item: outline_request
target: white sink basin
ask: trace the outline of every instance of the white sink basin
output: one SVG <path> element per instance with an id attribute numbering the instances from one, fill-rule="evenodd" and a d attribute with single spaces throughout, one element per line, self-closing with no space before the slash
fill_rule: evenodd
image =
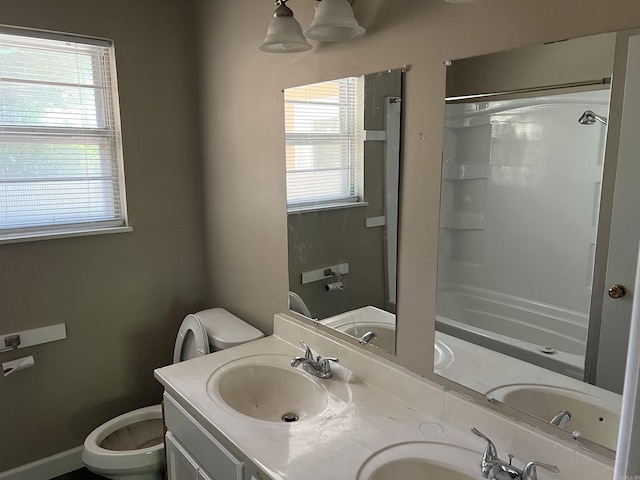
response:
<path id="1" fill-rule="evenodd" d="M 544 420 L 550 421 L 555 415 L 563 410 L 567 410 L 572 414 L 572 419 L 564 428 L 569 431 L 579 431 L 581 436 L 614 450 L 616 448 L 620 415 L 620 405 L 607 400 L 581 391 L 555 386 L 531 384 L 519 384 L 500 387 L 489 392 L 494 398 L 514 407 L 528 412 Z"/>
<path id="2" fill-rule="evenodd" d="M 482 457 L 482 452 L 448 444 L 428 442 L 409 442 L 390 446 L 374 454 L 363 464 L 358 473 L 357 480 L 428 480 L 432 479 L 461 480 L 476 480 L 481 477 L 480 472 L 480 461 Z"/>
<path id="3" fill-rule="evenodd" d="M 351 391 L 347 384 L 334 378 L 324 380 L 313 377 L 299 368 L 295 369 L 290 366 L 292 356 L 276 355 L 259 355 L 242 358 L 225 364 L 212 374 L 207 384 L 207 390 L 210 398 L 228 411 L 258 420 L 292 425 L 296 423 L 319 417 L 323 418 L 339 414 L 347 408 L 351 400 Z"/>

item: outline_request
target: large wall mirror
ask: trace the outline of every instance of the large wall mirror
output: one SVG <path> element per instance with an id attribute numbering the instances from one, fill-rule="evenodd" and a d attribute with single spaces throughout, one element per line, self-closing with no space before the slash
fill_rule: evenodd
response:
<path id="1" fill-rule="evenodd" d="M 284 90 L 286 147 L 289 290 L 289 309 L 393 354 L 395 350 L 395 330 L 398 211 L 403 70 L 398 69 L 291 88 Z"/>
<path id="2" fill-rule="evenodd" d="M 453 359 L 439 374 L 495 400 L 507 404 L 613 451 L 616 447 L 640 226 L 639 203 L 640 165 L 625 153 L 623 130 L 633 128 L 623 110 L 637 85 L 625 85 L 628 40 L 633 31 L 592 36 L 453 61 L 448 68 L 444 130 L 437 293 L 436 340 L 448 348 Z"/>

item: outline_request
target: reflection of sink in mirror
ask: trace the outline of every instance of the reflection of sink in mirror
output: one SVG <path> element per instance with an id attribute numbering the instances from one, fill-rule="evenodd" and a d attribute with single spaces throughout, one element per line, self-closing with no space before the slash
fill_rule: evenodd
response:
<path id="1" fill-rule="evenodd" d="M 395 315 L 386 311 L 373 306 L 367 306 L 333 316 L 320 321 L 324 325 L 358 338 L 369 332 L 373 332 L 378 336 L 367 343 L 376 346 L 390 353 L 395 353 Z"/>
<path id="2" fill-rule="evenodd" d="M 391 353 L 395 353 L 395 315 L 372 306 L 367 306 L 324 319 L 320 323 L 352 336 L 360 338 L 370 331 L 378 335 L 367 343 L 383 349 Z M 438 372 L 450 366 L 454 359 L 454 355 L 450 348 L 441 340 L 436 340 L 434 351 L 434 370 Z"/>
<path id="3" fill-rule="evenodd" d="M 504 386 L 487 392 L 496 399 L 520 409 L 530 412 L 537 417 L 551 421 L 559 412 L 568 411 L 571 415 L 571 419 L 563 428 L 571 432 L 579 431 L 582 436 L 611 449 L 616 448 L 620 415 L 620 404 L 612 405 L 608 400 L 585 392 L 566 388 L 543 385 L 526 384 Z"/>
<path id="4" fill-rule="evenodd" d="M 408 442 L 391 446 L 378 452 L 370 457 L 360 469 L 357 480 L 415 480 L 436 479 L 459 480 L 474 480 L 480 477 L 480 460 L 482 453 L 452 445 L 427 442 Z"/>
<path id="5" fill-rule="evenodd" d="M 368 333 L 368 332 L 372 332 L 376 334 L 375 338 L 372 338 L 368 343 L 383 349 L 389 352 L 393 352 L 395 349 L 395 327 L 391 325 L 387 325 L 379 323 L 364 323 L 350 326 L 341 331 L 347 334 L 359 338 Z"/>
<path id="6" fill-rule="evenodd" d="M 339 379 L 320 380 L 299 369 L 295 369 L 290 366 L 291 358 L 283 355 L 260 355 L 247 357 L 228 363 L 215 371 L 209 380 L 207 388 L 209 395 L 213 400 L 226 406 L 235 412 L 260 420 L 272 422 L 291 423 L 310 419 L 324 415 L 331 415 L 344 411 L 350 401 L 351 394 L 348 386 Z"/>

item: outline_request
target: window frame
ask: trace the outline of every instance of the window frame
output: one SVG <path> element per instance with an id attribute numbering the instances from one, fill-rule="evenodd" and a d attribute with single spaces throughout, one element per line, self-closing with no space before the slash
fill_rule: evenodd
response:
<path id="1" fill-rule="evenodd" d="M 86 175 L 86 182 L 100 180 L 112 183 L 114 187 L 100 197 L 114 213 L 113 218 L 94 220 L 88 219 L 86 213 L 82 220 L 57 223 L 49 221 L 37 225 L 0 227 L 0 244 L 23 242 L 58 238 L 126 232 L 132 231 L 128 219 L 125 184 L 122 134 L 114 42 L 109 39 L 76 35 L 0 24 L 0 34 L 20 37 L 28 43 L 29 38 L 45 41 L 65 42 L 80 48 L 103 48 L 103 52 L 91 52 L 92 58 L 91 69 L 100 81 L 84 85 L 80 82 L 74 85 L 97 89 L 101 94 L 95 96 L 95 119 L 98 126 L 63 126 L 7 124 L 0 122 L 0 138 L 3 143 L 10 137 L 15 137 L 17 142 L 36 147 L 47 142 L 74 145 L 95 146 L 99 153 L 98 171 L 106 172 L 103 177 Z M 52 181 L 65 182 L 65 177 L 45 176 L 40 178 L 17 180 L 26 184 Z M 44 86 L 66 85 L 65 82 L 43 81 Z M 79 181 L 83 177 L 71 176 L 66 181 Z M 8 183 L 7 178 L 0 178 L 0 188 Z M 87 203 L 78 208 L 88 209 Z M 85 107 L 87 102 L 80 102 L 80 106 Z M 50 44 L 51 51 L 56 45 Z M 3 197 L 0 191 L 0 204 Z M 107 155 L 101 152 L 108 150 Z M 17 40 L 15 46 L 21 42 Z"/>

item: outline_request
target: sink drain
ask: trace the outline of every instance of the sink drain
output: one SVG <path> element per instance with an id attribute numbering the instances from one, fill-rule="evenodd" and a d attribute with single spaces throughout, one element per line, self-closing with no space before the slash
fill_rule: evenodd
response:
<path id="1" fill-rule="evenodd" d="M 281 417 L 283 421 L 288 423 L 297 421 L 299 418 L 296 414 L 292 413 L 286 413 Z"/>

